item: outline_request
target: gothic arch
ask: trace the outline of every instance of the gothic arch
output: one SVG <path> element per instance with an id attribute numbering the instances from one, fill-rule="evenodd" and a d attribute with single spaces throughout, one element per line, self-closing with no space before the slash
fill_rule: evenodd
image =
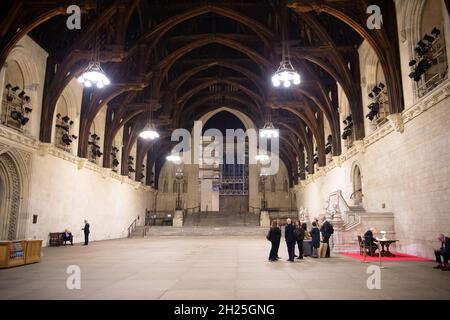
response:
<path id="1" fill-rule="evenodd" d="M 1 198 L 0 209 L 0 238 L 9 240 L 25 238 L 27 233 L 28 212 L 29 182 L 29 171 L 26 164 L 30 158 L 25 161 L 20 153 L 13 148 L 4 146 L 0 146 L 0 194 Z"/>
<path id="2" fill-rule="evenodd" d="M 354 162 L 352 166 L 351 172 L 352 192 L 351 197 L 349 198 L 353 199 L 355 205 L 359 205 L 362 203 L 363 195 L 363 184 L 362 182 L 363 176 L 360 164 L 358 162 Z"/>

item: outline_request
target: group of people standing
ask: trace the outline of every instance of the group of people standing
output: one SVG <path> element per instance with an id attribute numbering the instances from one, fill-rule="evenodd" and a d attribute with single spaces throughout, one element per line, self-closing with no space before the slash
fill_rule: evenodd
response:
<path id="1" fill-rule="evenodd" d="M 329 240 L 334 231 L 330 222 L 324 217 L 320 224 L 318 219 L 312 222 L 312 226 L 311 230 L 307 231 L 307 224 L 297 221 L 293 224 L 291 219 L 286 219 L 285 233 L 285 237 L 288 253 L 288 261 L 293 262 L 296 256 L 299 260 L 303 259 L 304 254 L 303 249 L 303 244 L 304 240 L 311 240 L 312 250 L 312 258 L 319 258 L 319 249 L 321 246 L 321 241 L 326 250 L 325 257 L 329 259 L 330 255 Z M 271 242 L 271 248 L 269 256 L 269 261 L 274 262 L 279 260 L 278 252 L 282 234 L 281 229 L 277 221 L 273 220 L 266 239 Z M 297 257 L 295 253 L 295 247 L 297 244 L 299 253 Z"/>

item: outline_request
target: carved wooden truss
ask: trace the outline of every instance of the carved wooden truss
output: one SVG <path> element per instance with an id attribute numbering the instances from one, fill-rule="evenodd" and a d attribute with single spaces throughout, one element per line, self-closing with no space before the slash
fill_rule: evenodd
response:
<path id="1" fill-rule="evenodd" d="M 0 64 L 3 64 L 8 54 L 21 37 L 27 33 L 49 53 L 45 83 L 40 138 L 44 142 L 51 142 L 52 122 L 58 98 L 73 77 L 77 77 L 84 69 L 90 58 L 95 35 L 99 37 L 102 66 L 112 80 L 112 85 L 102 90 L 84 90 L 82 104 L 78 156 L 87 157 L 89 130 L 99 110 L 108 104 L 105 132 L 103 166 L 109 167 L 114 138 L 123 126 L 124 130 L 121 174 L 128 175 L 127 160 L 133 145 L 138 140 L 136 166 L 140 167 L 147 154 L 147 171 L 156 164 L 157 175 L 171 146 L 170 133 L 175 128 L 191 128 L 193 121 L 215 108 L 225 106 L 241 111 L 250 117 L 258 126 L 262 126 L 270 108 L 274 124 L 281 129 L 281 156 L 289 171 L 291 185 L 304 177 L 303 171 L 314 172 L 313 155 L 317 145 L 319 166 L 325 165 L 325 122 L 332 130 L 334 156 L 341 153 L 338 86 L 342 87 L 347 97 L 353 118 L 356 139 L 364 138 L 364 120 L 359 69 L 358 47 L 365 38 L 378 56 L 386 78 L 391 114 L 402 112 L 403 102 L 394 4 L 392 0 L 375 1 L 357 0 L 231 0 L 215 1 L 111 0 L 97 1 L 49 0 L 44 1 L 24 0 L 6 2 L 1 25 Z M 269 79 L 278 66 L 281 54 L 281 11 L 288 5 L 288 36 L 292 61 L 302 75 L 302 85 L 288 92 L 272 88 Z M 149 105 L 153 105 L 155 121 L 162 136 L 155 142 L 144 142 L 136 138 L 146 122 Z M 382 8 L 384 24 L 382 30 L 370 30 L 366 28 L 367 15 L 366 10 L 369 4 L 377 4 Z M 66 7 L 73 4 L 79 5 L 82 11 L 82 30 L 68 30 L 66 26 Z M 139 169 L 135 179 L 140 181 L 141 175 Z M 147 184 L 152 174 L 146 172 Z M 306 169 L 306 159 L 310 160 Z"/>

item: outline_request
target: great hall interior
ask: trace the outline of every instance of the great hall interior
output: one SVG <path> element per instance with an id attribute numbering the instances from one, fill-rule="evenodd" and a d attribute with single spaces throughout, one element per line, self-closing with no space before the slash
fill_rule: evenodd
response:
<path id="1" fill-rule="evenodd" d="M 450 0 L 81 0 L 1 0 L 0 17 L 0 299 L 424 299 L 450 299 L 450 273 L 433 269 L 439 234 L 450 236 L 450 101 L 449 57 L 450 47 Z M 328 244 L 332 257 L 289 261 L 283 232 L 288 219 L 301 221 L 310 230 L 313 221 L 330 221 L 334 230 Z M 229 145 L 237 151 L 239 142 L 232 137 L 219 152 L 217 134 L 227 135 L 229 130 L 250 132 L 243 141 L 243 162 L 225 161 Z M 278 263 L 267 262 L 270 246 L 265 236 L 273 220 L 283 228 Z M 381 290 L 368 289 L 365 259 L 383 267 Z M 370 228 L 383 245 L 377 253 L 366 252 L 364 235 Z M 66 281 L 74 264 L 81 271 L 81 288 L 71 289 Z M 266 155 L 261 145 L 252 149 L 250 134 L 272 140 Z M 175 154 L 182 133 L 193 138 L 189 148 Z M 277 161 L 277 171 L 267 173 L 264 166 Z M 74 246 L 62 243 L 66 230 Z M 88 229 L 89 245 L 84 241 Z"/>

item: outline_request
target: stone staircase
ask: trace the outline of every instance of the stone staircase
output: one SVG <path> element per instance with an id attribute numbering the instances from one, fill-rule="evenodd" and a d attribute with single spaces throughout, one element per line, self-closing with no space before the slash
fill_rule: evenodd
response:
<path id="1" fill-rule="evenodd" d="M 339 190 L 329 195 L 327 211 L 334 225 L 335 233 L 331 240 L 335 252 L 359 252 L 358 235 L 363 236 L 366 231 L 372 227 L 376 229 L 375 237 L 380 237 L 380 231 L 386 231 L 386 238 L 391 239 L 395 239 L 394 213 L 390 212 L 366 212 L 363 206 L 349 206 L 341 194 L 343 193 Z"/>
<path id="2" fill-rule="evenodd" d="M 259 215 L 247 212 L 243 213 L 227 212 L 199 212 L 186 215 L 184 223 L 184 227 L 249 227 L 259 227 Z"/>
<path id="3" fill-rule="evenodd" d="M 148 231 L 150 227 L 148 226 L 136 226 L 130 234 L 129 238 L 141 238 L 145 236 L 145 235 Z"/>
<path id="4" fill-rule="evenodd" d="M 210 236 L 218 237 L 222 236 L 226 237 L 230 237 L 234 236 L 239 237 L 253 237 L 264 238 L 267 232 L 267 228 L 261 228 L 257 226 L 238 227 L 234 226 L 217 227 L 193 226 L 185 226 L 181 228 L 168 227 L 160 226 L 153 226 L 149 228 L 146 237 L 166 237 L 189 236 L 195 237 L 204 236 Z"/>

